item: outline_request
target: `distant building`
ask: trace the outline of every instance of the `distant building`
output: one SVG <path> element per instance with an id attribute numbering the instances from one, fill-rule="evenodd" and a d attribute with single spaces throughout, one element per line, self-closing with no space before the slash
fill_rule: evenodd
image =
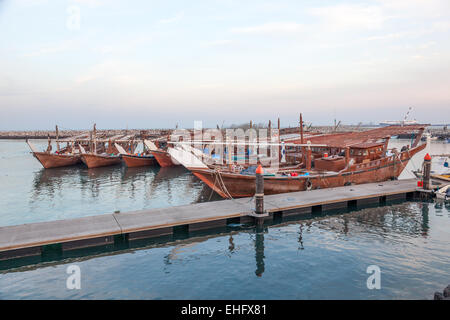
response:
<path id="1" fill-rule="evenodd" d="M 397 120 L 386 120 L 384 121 L 379 123 L 380 126 L 384 126 L 401 125 L 410 125 L 417 124 L 419 123 L 415 120 L 403 120 L 405 121 Z"/>

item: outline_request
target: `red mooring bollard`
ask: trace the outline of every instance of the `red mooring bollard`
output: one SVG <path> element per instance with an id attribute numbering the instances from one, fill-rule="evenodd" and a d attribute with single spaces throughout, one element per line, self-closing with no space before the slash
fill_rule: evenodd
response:
<path id="1" fill-rule="evenodd" d="M 432 160 L 431 156 L 427 153 L 424 158 L 423 169 L 423 189 L 428 190 L 432 189 L 431 188 L 431 160 Z"/>

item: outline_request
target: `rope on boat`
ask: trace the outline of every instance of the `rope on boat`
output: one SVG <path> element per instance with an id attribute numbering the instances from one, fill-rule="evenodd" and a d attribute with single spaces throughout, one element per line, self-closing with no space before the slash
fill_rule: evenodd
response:
<path id="1" fill-rule="evenodd" d="M 223 190 L 225 194 L 226 194 L 228 198 L 234 200 L 233 198 L 227 189 L 225 185 L 222 177 L 220 173 L 220 170 L 215 170 L 215 173 L 216 171 L 218 178 L 219 176 L 219 183 L 221 183 L 222 192 Z"/>
<path id="2" fill-rule="evenodd" d="M 210 201 L 212 196 L 214 192 L 214 189 L 216 185 L 217 180 L 217 176 L 215 173 L 214 178 L 215 176 L 213 188 L 211 188 L 211 193 L 209 197 L 208 201 Z"/>
<path id="3" fill-rule="evenodd" d="M 410 154 L 410 150 L 408 149 L 407 151 L 409 159 L 409 162 L 411 162 L 414 170 L 416 173 L 419 169 L 419 167 L 415 165 L 414 161 L 412 161 L 413 159 Z M 416 177 L 417 179 L 417 176 Z"/>
<path id="4" fill-rule="evenodd" d="M 254 194 L 247 202 L 243 203 L 237 202 L 236 199 L 233 198 L 226 187 L 221 174 L 220 169 L 214 169 L 215 180 L 214 183 L 213 187 L 216 186 L 216 182 L 219 181 L 219 186 L 225 194 L 227 198 L 231 200 L 235 203 L 243 206 L 247 209 L 246 204 L 252 202 L 255 196 Z M 212 195 L 212 193 L 211 192 L 210 199 Z"/>

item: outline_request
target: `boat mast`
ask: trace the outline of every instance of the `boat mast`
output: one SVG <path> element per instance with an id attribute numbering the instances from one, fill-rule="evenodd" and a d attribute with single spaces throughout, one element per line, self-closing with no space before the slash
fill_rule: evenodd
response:
<path id="1" fill-rule="evenodd" d="M 279 144 L 278 148 L 279 162 L 281 161 L 281 140 L 280 135 L 281 137 L 280 126 L 280 119 L 278 116 L 278 144 Z"/>
<path id="2" fill-rule="evenodd" d="M 96 133 L 96 125 L 94 122 L 93 131 L 93 137 L 92 137 L 93 139 L 94 153 L 97 153 L 97 148 Z"/>
<path id="3" fill-rule="evenodd" d="M 57 150 L 59 153 L 60 149 L 59 138 L 59 133 L 58 126 L 57 124 L 55 129 L 56 133 L 56 140 Z"/>
<path id="4" fill-rule="evenodd" d="M 268 130 L 267 143 L 272 142 L 272 135 L 271 120 L 269 120 L 268 126 Z M 272 157 L 270 148 L 267 148 L 267 149 L 266 153 L 268 157 Z"/>
<path id="5" fill-rule="evenodd" d="M 302 113 L 300 113 L 300 132 L 301 140 L 301 144 L 304 144 L 303 133 L 303 124 Z"/>
<path id="6" fill-rule="evenodd" d="M 48 146 L 46 151 L 48 152 L 46 153 L 50 153 L 52 148 L 51 145 L 51 140 L 49 132 L 48 134 Z"/>

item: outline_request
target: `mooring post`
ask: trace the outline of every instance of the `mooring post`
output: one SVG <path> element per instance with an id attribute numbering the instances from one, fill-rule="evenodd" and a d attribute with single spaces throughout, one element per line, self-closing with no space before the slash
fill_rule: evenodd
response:
<path id="1" fill-rule="evenodd" d="M 261 165 L 258 165 L 257 169 L 256 170 L 256 180 L 255 201 L 255 211 L 256 215 L 261 215 L 261 217 L 257 217 L 257 225 L 261 226 L 264 222 L 264 216 L 263 218 L 264 210 L 264 186 L 263 169 Z"/>
<path id="2" fill-rule="evenodd" d="M 424 157 L 423 170 L 423 189 L 426 190 L 430 190 L 431 188 L 431 161 L 432 159 L 428 152 Z"/>

